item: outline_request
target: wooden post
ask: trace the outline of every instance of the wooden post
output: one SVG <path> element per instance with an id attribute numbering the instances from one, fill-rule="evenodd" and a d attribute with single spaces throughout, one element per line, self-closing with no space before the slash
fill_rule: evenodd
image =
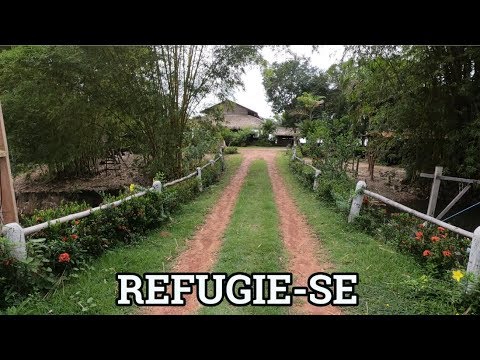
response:
<path id="1" fill-rule="evenodd" d="M 292 161 L 295 160 L 296 154 L 296 146 L 293 147 L 292 157 L 291 159 Z"/>
<path id="2" fill-rule="evenodd" d="M 469 259 L 467 267 L 467 272 L 470 272 L 474 274 L 477 282 L 480 275 L 480 226 L 474 231 L 474 235 L 472 239 L 470 250 Z M 468 285 L 467 291 L 473 290 L 474 283 Z"/>
<path id="3" fill-rule="evenodd" d="M 220 151 L 219 155 L 221 159 L 221 170 L 224 171 L 225 169 L 224 151 L 223 145 L 221 148 L 220 146 Z"/>
<path id="4" fill-rule="evenodd" d="M 470 189 L 471 185 L 468 185 L 462 189 L 459 193 L 445 208 L 436 218 L 441 220 L 446 214 L 462 197 L 466 192 Z"/>
<path id="5" fill-rule="evenodd" d="M 315 169 L 315 174 L 313 186 L 313 190 L 316 190 L 318 187 L 318 177 L 321 173 L 321 171 L 317 169 L 316 171 Z"/>
<path id="6" fill-rule="evenodd" d="M 154 181 L 152 186 L 154 189 L 154 191 L 161 193 L 163 189 L 163 185 L 162 185 L 161 181 Z M 162 201 L 161 208 L 161 216 L 164 217 L 165 217 L 163 202 Z"/>
<path id="7" fill-rule="evenodd" d="M 434 217 L 438 196 L 441 181 L 439 177 L 441 176 L 443 171 L 443 167 L 437 166 L 436 165 L 435 170 L 434 177 L 430 195 L 428 207 L 427 211 L 427 215 Z"/>
<path id="8" fill-rule="evenodd" d="M 1 104 L 0 105 L 0 174 L 1 196 L 1 216 L 2 224 L 14 223 L 18 223 L 18 215 L 12 178 L 9 157 L 8 147 Z"/>
<path id="9" fill-rule="evenodd" d="M 201 173 L 202 175 L 202 171 L 201 167 L 197 167 L 197 173 L 198 185 L 198 189 L 201 193 L 203 191 L 202 178 Z"/>
<path id="10" fill-rule="evenodd" d="M 215 160 L 211 159 L 212 160 L 209 160 L 210 165 L 213 167 L 215 164 Z"/>
<path id="11" fill-rule="evenodd" d="M 356 164 L 355 177 L 358 177 L 359 165 L 360 158 L 358 157 L 356 160 Z"/>
<path id="12" fill-rule="evenodd" d="M 355 192 L 356 190 L 356 196 L 353 198 L 350 213 L 348 219 L 348 223 L 352 222 L 354 218 L 358 216 L 363 202 L 364 197 L 363 190 L 366 189 L 366 183 L 363 181 L 358 181 L 356 187 Z"/>

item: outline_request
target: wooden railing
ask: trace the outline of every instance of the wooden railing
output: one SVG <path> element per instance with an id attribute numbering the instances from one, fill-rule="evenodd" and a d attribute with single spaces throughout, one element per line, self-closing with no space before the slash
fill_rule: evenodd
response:
<path id="1" fill-rule="evenodd" d="M 98 211 L 118 206 L 134 198 L 141 197 L 151 191 L 162 192 L 163 188 L 169 187 L 187 180 L 196 176 L 199 181 L 199 191 L 203 191 L 202 180 L 201 176 L 202 170 L 209 166 L 213 167 L 216 162 L 220 160 L 222 164 L 222 171 L 225 167 L 223 151 L 218 156 L 201 167 L 197 167 L 196 171 L 181 178 L 163 184 L 159 181 L 154 181 L 152 187 L 146 190 L 133 194 L 122 199 L 86 210 L 65 216 L 52 220 L 24 228 L 19 223 L 10 223 L 4 225 L 1 232 L 12 244 L 12 255 L 16 258 L 22 260 L 26 258 L 26 246 L 25 237 L 54 225 L 68 222 L 86 217 Z"/>
<path id="2" fill-rule="evenodd" d="M 408 213 L 418 218 L 443 227 L 453 232 L 466 237 L 472 239 L 470 248 L 469 259 L 467 267 L 467 272 L 470 272 L 480 277 L 480 226 L 476 228 L 473 233 L 445 222 L 427 214 L 425 214 L 394 201 L 381 195 L 366 189 L 366 183 L 363 181 L 359 181 L 356 186 L 356 195 L 353 199 L 348 220 L 350 222 L 354 220 L 359 215 L 365 194 L 386 204 Z"/>
<path id="3" fill-rule="evenodd" d="M 480 225 L 473 233 L 471 232 L 443 221 L 430 215 L 422 213 L 399 203 L 391 199 L 366 189 L 366 183 L 363 181 L 359 181 L 356 186 L 356 195 L 352 200 L 350 212 L 347 222 L 351 222 L 359 215 L 363 201 L 365 195 L 369 196 L 391 206 L 408 213 L 418 218 L 445 228 L 462 236 L 472 239 L 470 248 L 469 259 L 466 272 L 470 272 L 480 277 Z M 315 170 L 315 175 L 313 187 L 314 191 L 318 186 L 318 177 L 321 173 L 321 171 L 305 161 L 305 159 L 299 158 L 296 153 L 296 149 L 294 146 L 291 161 L 299 161 L 305 165 Z M 460 181 L 457 178 L 440 176 L 444 180 Z M 460 179 L 461 181 L 468 180 L 472 183 L 478 180 L 464 179 Z M 431 177 L 427 174 L 421 174 L 425 177 Z"/>

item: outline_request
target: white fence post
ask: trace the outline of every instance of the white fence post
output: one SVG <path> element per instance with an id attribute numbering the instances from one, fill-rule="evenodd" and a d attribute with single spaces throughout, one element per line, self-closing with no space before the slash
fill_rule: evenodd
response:
<path id="1" fill-rule="evenodd" d="M 198 189 L 201 193 L 203 191 L 202 178 L 202 171 L 201 167 L 197 167 L 197 173 L 198 185 Z"/>
<path id="2" fill-rule="evenodd" d="M 152 186 L 154 189 L 154 191 L 161 193 L 163 188 L 161 181 L 154 181 Z M 161 205 L 161 216 L 164 217 L 165 215 L 163 202 Z"/>
<path id="3" fill-rule="evenodd" d="M 318 187 L 318 177 L 321 173 L 321 171 L 317 169 L 315 170 L 315 174 L 313 186 L 313 190 L 316 190 Z"/>
<path id="4" fill-rule="evenodd" d="M 295 159 L 296 155 L 296 146 L 294 146 L 293 149 L 291 160 L 293 161 Z"/>
<path id="5" fill-rule="evenodd" d="M 24 230 L 19 224 L 15 223 L 11 223 L 4 225 L 5 230 L 6 228 L 5 236 L 10 242 L 12 245 L 12 256 L 19 260 L 25 260 L 27 256 Z"/>
<path id="6" fill-rule="evenodd" d="M 215 160 L 212 159 L 210 160 L 209 161 L 210 164 L 213 168 L 215 163 Z"/>
<path id="7" fill-rule="evenodd" d="M 366 187 L 366 185 L 365 181 L 358 181 L 356 187 L 355 192 L 356 190 L 356 196 L 353 198 L 350 213 L 348 217 L 348 223 L 352 222 L 354 218 L 358 216 L 363 202 L 364 196 L 363 191 Z"/>
<path id="8" fill-rule="evenodd" d="M 480 275 L 480 226 L 474 231 L 474 235 L 472 239 L 470 250 L 469 259 L 467 267 L 467 272 L 471 272 L 475 275 L 477 282 Z M 474 283 L 470 283 L 467 290 L 472 290 Z"/>

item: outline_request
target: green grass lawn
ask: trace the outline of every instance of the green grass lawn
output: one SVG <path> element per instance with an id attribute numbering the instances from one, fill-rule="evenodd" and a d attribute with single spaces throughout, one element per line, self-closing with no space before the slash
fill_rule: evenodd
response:
<path id="1" fill-rule="evenodd" d="M 167 225 L 151 233 L 146 239 L 135 245 L 115 249 L 107 253 L 92 263 L 93 269 L 80 273 L 79 277 L 61 286 L 53 293 L 43 299 L 31 299 L 16 311 L 21 314 L 127 314 L 135 311 L 137 307 L 117 307 L 115 304 L 117 285 L 115 278 L 116 272 L 132 272 L 142 274 L 146 272 L 159 272 L 168 271 L 175 257 L 184 247 L 186 239 L 193 235 L 196 229 L 203 221 L 209 210 L 213 206 L 241 162 L 241 155 L 230 155 L 226 157 L 227 168 L 219 183 L 208 188 L 191 202 L 181 207 L 181 209 L 173 215 L 174 219 Z"/>
<path id="2" fill-rule="evenodd" d="M 280 233 L 278 215 L 269 176 L 268 177 L 266 162 L 262 160 L 256 160 L 252 164 L 241 192 L 229 226 L 225 234 L 224 239 L 217 263 L 214 269 L 215 272 L 223 272 L 230 274 L 237 272 L 251 273 L 256 272 L 279 272 L 284 271 L 284 264 L 286 260 Z M 252 306 L 234 307 L 225 300 L 219 305 L 214 307 L 204 307 L 199 310 L 200 314 L 237 314 L 241 315 L 264 314 L 284 314 L 288 311 L 285 307 L 263 306 Z"/>
<path id="3" fill-rule="evenodd" d="M 288 157 L 280 153 L 276 161 L 302 213 L 306 215 L 308 222 L 329 252 L 338 272 L 359 272 L 360 283 L 356 288 L 360 298 L 360 303 L 358 307 L 343 308 L 345 313 L 368 314 L 452 314 L 454 310 L 450 304 L 447 297 L 440 298 L 431 293 L 416 291 L 410 284 L 425 273 L 420 266 L 409 256 L 401 254 L 384 244 L 348 225 L 346 215 L 320 201 L 311 190 L 304 187 L 295 179 L 288 165 Z"/>

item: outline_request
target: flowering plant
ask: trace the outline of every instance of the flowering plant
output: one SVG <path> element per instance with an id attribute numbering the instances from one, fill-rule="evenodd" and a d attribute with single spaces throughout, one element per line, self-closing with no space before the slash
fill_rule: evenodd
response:
<path id="1" fill-rule="evenodd" d="M 456 268 L 464 268 L 468 259 L 468 248 L 470 244 L 470 239 L 461 236 L 449 231 L 443 227 L 430 224 L 410 224 L 410 231 L 404 231 L 397 244 L 399 249 L 405 252 L 409 252 L 421 262 L 424 263 L 439 273 Z M 410 218 L 410 223 L 416 219 Z"/>

